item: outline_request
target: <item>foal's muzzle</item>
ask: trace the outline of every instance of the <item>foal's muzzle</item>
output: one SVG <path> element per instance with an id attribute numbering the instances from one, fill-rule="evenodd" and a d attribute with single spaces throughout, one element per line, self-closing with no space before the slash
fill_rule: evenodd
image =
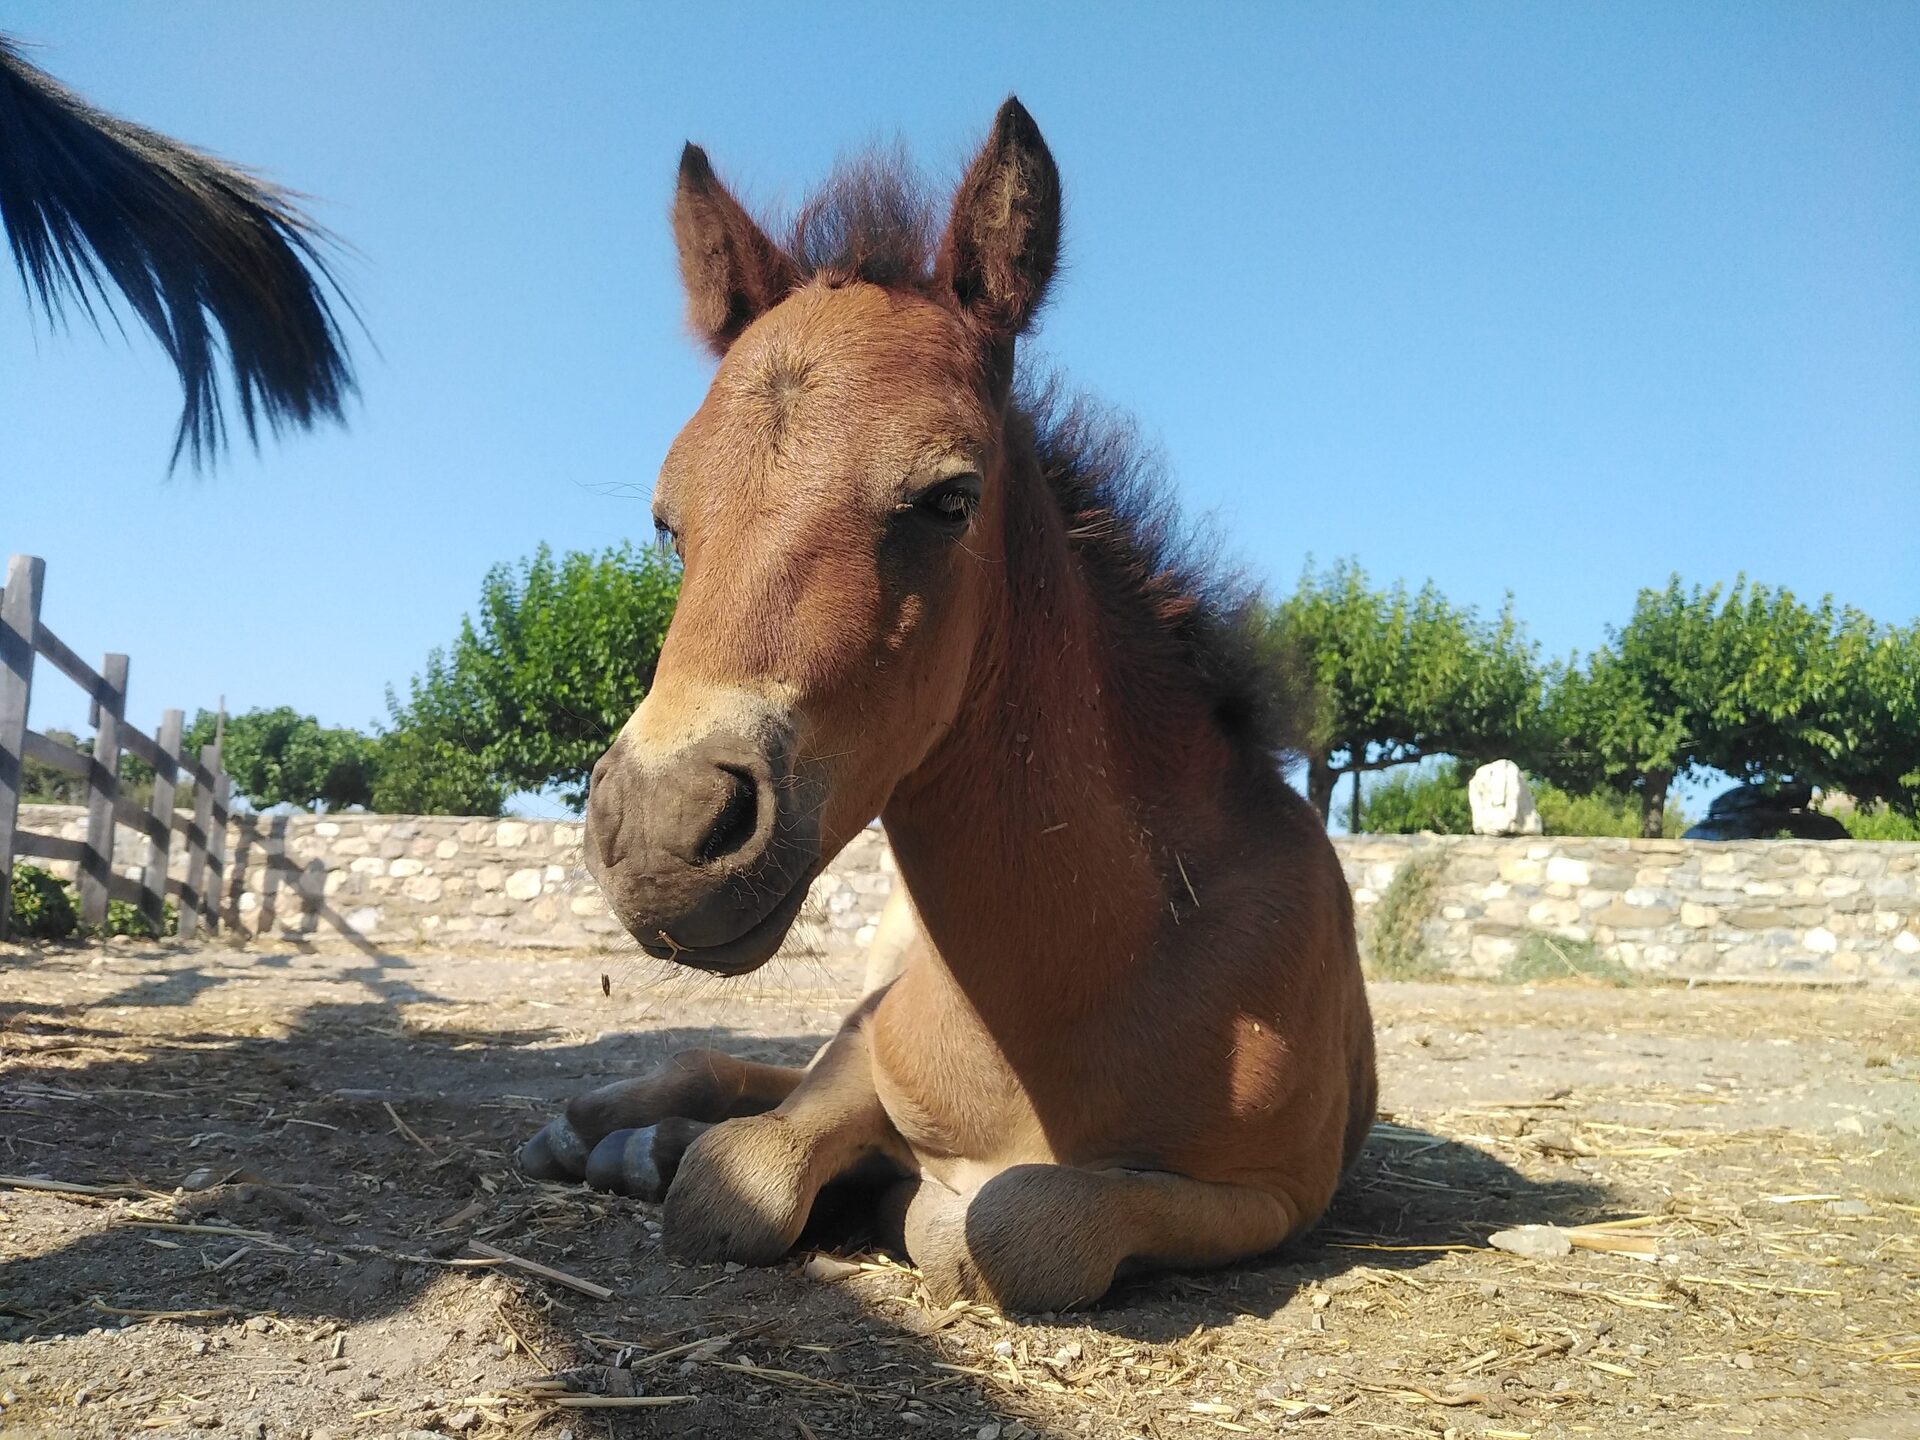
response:
<path id="1" fill-rule="evenodd" d="M 771 959 L 803 904 L 819 862 L 818 808 L 792 770 L 792 742 L 783 735 L 747 737 L 715 731 L 663 757 L 647 756 L 625 731 L 594 767 L 587 806 L 586 863 L 619 918 L 648 954 L 720 974 L 744 974 Z"/>

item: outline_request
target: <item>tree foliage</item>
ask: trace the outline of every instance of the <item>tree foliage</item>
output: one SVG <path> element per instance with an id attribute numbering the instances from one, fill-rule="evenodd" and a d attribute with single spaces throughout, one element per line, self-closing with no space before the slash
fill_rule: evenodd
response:
<path id="1" fill-rule="evenodd" d="M 28 803 L 67 805 L 83 805 L 87 803 L 88 785 L 84 778 L 31 758 L 24 758 L 21 769 L 22 799 Z M 72 732 L 60 729 L 51 729 L 46 732 L 48 738 L 78 749 L 90 754 L 91 740 L 83 741 Z"/>
<path id="2" fill-rule="evenodd" d="M 1410 766 L 1384 776 L 1364 790 L 1360 829 L 1367 834 L 1470 834 L 1473 828 L 1467 783 L 1472 767 L 1448 760 L 1434 770 Z"/>
<path id="3" fill-rule="evenodd" d="M 1447 602 L 1431 584 L 1412 594 L 1402 585 L 1375 590 L 1359 566 L 1344 561 L 1323 574 L 1307 569 L 1294 592 L 1271 611 L 1267 630 L 1271 649 L 1294 658 L 1310 675 L 1314 693 L 1307 745 L 1309 796 L 1324 818 L 1339 777 L 1396 766 L 1438 754 L 1483 760 L 1529 751 L 1539 711 L 1540 677 L 1535 651 L 1506 605 L 1493 623 Z"/>
<path id="4" fill-rule="evenodd" d="M 1631 618 L 1585 664 L 1554 667 L 1547 688 L 1544 731 L 1554 739 L 1539 759 L 1550 777 L 1574 790 L 1609 787 L 1640 800 L 1645 834 L 1660 835 L 1667 788 L 1676 776 L 1711 768 L 1760 785 L 1797 781 L 1850 793 L 1910 813 L 1920 801 L 1920 644 L 1913 631 L 1892 630 L 1829 598 L 1808 606 L 1788 592 L 1738 580 L 1731 589 L 1686 587 L 1675 576 L 1664 589 L 1641 591 Z"/>
<path id="5" fill-rule="evenodd" d="M 580 803 L 591 767 L 647 691 L 678 593 L 679 574 L 675 563 L 659 550 L 623 545 L 597 554 L 570 552 L 556 558 L 545 545 L 518 566 L 497 566 L 486 575 L 476 615 L 465 618 L 450 650 L 432 652 L 424 672 L 411 682 L 405 702 L 389 691 L 390 727 L 387 756 L 375 793 L 379 808 L 428 812 L 450 807 L 467 813 L 495 813 L 506 793 L 559 786 L 570 803 Z"/>
<path id="6" fill-rule="evenodd" d="M 1448 760 L 1437 767 L 1410 767 L 1381 778 L 1364 792 L 1361 829 L 1368 833 L 1395 834 L 1472 834 L 1472 816 L 1468 788 L 1473 765 Z M 1635 837 L 1642 833 L 1642 814 L 1636 797 L 1606 788 L 1590 792 L 1570 792 L 1537 775 L 1527 778 L 1546 835 Z M 1675 839 L 1690 822 L 1675 806 L 1666 807 L 1662 834 Z"/>
<path id="7" fill-rule="evenodd" d="M 379 757 L 380 741 L 352 729 L 323 727 L 315 718 L 284 706 L 229 717 L 226 721 L 222 753 L 223 766 L 232 777 L 235 791 L 259 810 L 283 804 L 296 808 L 335 810 L 370 804 Z M 183 750 L 192 755 L 215 739 L 216 716 L 202 709 L 183 736 Z"/>
<path id="8" fill-rule="evenodd" d="M 1876 842 L 1920 842 L 1920 818 L 1883 807 L 1853 809 L 1839 816 L 1852 839 Z"/>

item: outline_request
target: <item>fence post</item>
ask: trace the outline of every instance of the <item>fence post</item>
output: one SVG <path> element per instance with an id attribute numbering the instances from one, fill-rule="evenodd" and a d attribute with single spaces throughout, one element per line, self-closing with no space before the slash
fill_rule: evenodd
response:
<path id="1" fill-rule="evenodd" d="M 164 923 L 173 803 L 180 757 L 184 715 L 181 709 L 164 710 L 156 741 L 162 760 L 175 766 L 173 777 L 166 775 L 167 764 L 155 767 L 151 812 L 160 827 L 149 838 L 141 907 L 158 937 L 166 934 Z"/>
<path id="2" fill-rule="evenodd" d="M 78 880 L 82 923 L 101 931 L 106 927 L 113 869 L 120 746 L 118 730 L 124 716 L 129 670 L 128 656 L 110 653 L 104 657 L 101 674 L 106 691 L 95 699 L 92 715 L 95 733 L 89 780 L 86 852 L 80 863 Z"/>
<path id="3" fill-rule="evenodd" d="M 217 765 L 217 752 L 211 745 L 200 748 L 199 760 L 207 778 L 195 780 L 193 819 L 187 831 L 186 869 L 179 918 L 179 934 L 182 939 L 194 939 L 205 907 L 210 929 L 217 928 L 217 907 L 209 907 L 206 894 L 208 842 L 213 810 L 213 786 L 210 782 Z"/>
<path id="4" fill-rule="evenodd" d="M 22 794 L 25 738 L 45 569 L 43 559 L 15 554 L 9 562 L 4 591 L 0 591 L 0 939 L 6 938 L 9 928 L 14 837 Z"/>
<path id="5" fill-rule="evenodd" d="M 227 852 L 226 848 L 231 778 L 221 767 L 221 746 L 208 747 L 212 757 L 208 767 L 214 771 L 213 803 L 208 840 L 208 864 L 211 876 L 209 888 L 213 896 L 213 903 L 210 907 L 209 926 L 211 932 L 218 933 L 226 879 Z"/>

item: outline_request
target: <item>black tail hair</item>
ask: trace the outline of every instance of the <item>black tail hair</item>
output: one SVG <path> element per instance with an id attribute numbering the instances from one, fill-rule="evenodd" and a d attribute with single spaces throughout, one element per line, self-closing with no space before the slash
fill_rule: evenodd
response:
<path id="1" fill-rule="evenodd" d="M 331 238 L 300 212 L 294 195 L 200 151 L 92 107 L 21 56 L 15 45 L 0 35 L 0 221 L 30 296 L 55 324 L 71 299 L 97 324 L 96 302 L 111 313 L 110 282 L 165 348 L 186 392 L 172 457 L 190 456 L 196 467 L 219 453 L 228 439 L 219 372 L 223 348 L 246 432 L 255 445 L 261 419 L 273 433 L 339 419 L 356 386 L 335 307 L 353 313 L 324 257 Z"/>

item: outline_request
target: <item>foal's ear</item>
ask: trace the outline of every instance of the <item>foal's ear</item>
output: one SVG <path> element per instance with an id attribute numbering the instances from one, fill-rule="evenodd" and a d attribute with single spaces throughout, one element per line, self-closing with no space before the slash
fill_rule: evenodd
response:
<path id="1" fill-rule="evenodd" d="M 936 281 L 951 286 L 962 308 L 995 344 L 1010 341 L 1027 327 L 1043 300 L 1058 257 L 1061 198 L 1058 170 L 1030 113 L 1011 96 L 997 113 L 991 135 L 959 185 L 936 263 Z"/>
<path id="2" fill-rule="evenodd" d="M 797 269 L 718 179 L 703 149 L 689 142 L 681 157 L 672 221 L 692 328 L 716 355 L 723 354 L 751 322 L 786 296 L 798 282 Z"/>

